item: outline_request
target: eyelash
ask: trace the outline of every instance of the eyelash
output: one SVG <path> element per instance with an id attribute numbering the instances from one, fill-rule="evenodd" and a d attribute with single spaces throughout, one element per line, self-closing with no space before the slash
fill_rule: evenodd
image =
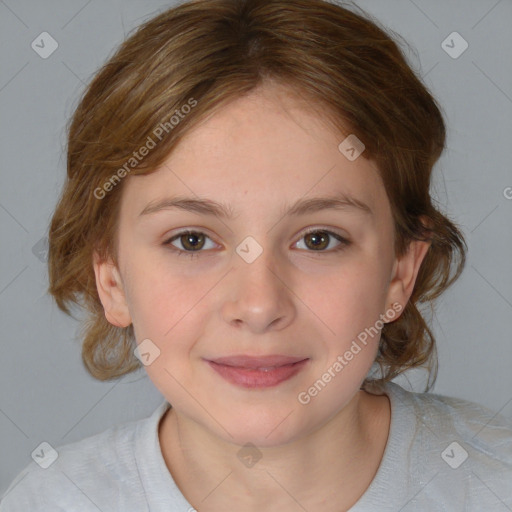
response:
<path id="1" fill-rule="evenodd" d="M 336 253 L 343 250 L 352 244 L 350 241 L 338 234 L 330 230 L 321 228 L 316 228 L 314 229 L 310 229 L 302 233 L 301 234 L 299 240 L 312 233 L 325 233 L 334 238 L 341 243 L 336 248 L 329 250 L 322 250 L 316 251 L 310 250 L 306 252 L 319 253 Z M 176 248 L 170 243 L 184 235 L 191 234 L 196 234 L 204 235 L 211 240 L 212 239 L 200 231 L 188 230 L 184 230 L 177 233 L 163 243 L 167 248 L 179 256 L 184 255 L 191 258 L 198 257 L 202 250 L 194 251 L 187 251 Z"/>

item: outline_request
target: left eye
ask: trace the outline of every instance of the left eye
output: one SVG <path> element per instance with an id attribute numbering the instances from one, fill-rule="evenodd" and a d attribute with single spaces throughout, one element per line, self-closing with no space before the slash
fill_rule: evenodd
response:
<path id="1" fill-rule="evenodd" d="M 312 250 L 308 252 L 335 252 L 341 250 L 352 243 L 340 235 L 329 230 L 323 229 L 314 229 L 301 234 L 301 239 L 306 240 L 306 248 Z M 211 240 L 208 236 L 201 232 L 188 230 L 178 233 L 163 243 L 163 245 L 168 246 L 173 251 L 178 253 L 178 256 L 184 254 L 191 257 L 198 256 L 198 254 L 205 247 L 206 239 Z M 330 244 L 333 238 L 339 242 L 335 248 L 329 251 L 325 250 Z M 175 241 L 180 242 L 182 249 L 174 245 Z M 212 241 L 213 247 L 208 248 L 214 248 L 215 244 Z"/>
<path id="2" fill-rule="evenodd" d="M 326 246 L 325 244 L 329 245 L 329 239 L 333 238 L 339 242 L 338 246 L 337 246 L 332 250 L 335 251 L 340 250 L 351 243 L 349 241 L 340 235 L 331 231 L 322 229 L 313 229 L 315 230 L 310 230 L 302 234 L 301 239 L 306 240 L 306 244 L 311 243 L 311 247 L 307 246 L 313 249 L 313 251 L 328 252 L 332 251 L 325 251 Z"/>

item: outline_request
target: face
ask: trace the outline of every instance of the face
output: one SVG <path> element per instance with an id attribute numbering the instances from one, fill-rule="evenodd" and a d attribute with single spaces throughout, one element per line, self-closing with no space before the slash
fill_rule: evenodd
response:
<path id="1" fill-rule="evenodd" d="M 152 381 L 178 414 L 226 441 L 267 446 L 287 443 L 316 430 L 351 404 L 375 358 L 383 321 L 397 319 L 410 294 L 425 249 L 418 245 L 399 261 L 394 254 L 394 230 L 389 202 L 375 164 L 361 156 L 351 161 L 337 148 L 344 139 L 302 103 L 275 86 L 266 86 L 218 111 L 186 136 L 161 168 L 149 175 L 127 177 L 119 215 L 119 269 L 94 260 L 98 287 L 108 320 L 117 325 L 133 324 L 138 344 L 145 341 L 150 364 L 145 367 Z M 218 215 L 207 210 L 215 201 Z M 179 197 L 181 206 L 169 204 Z M 209 203 L 193 203 L 185 199 Z"/>

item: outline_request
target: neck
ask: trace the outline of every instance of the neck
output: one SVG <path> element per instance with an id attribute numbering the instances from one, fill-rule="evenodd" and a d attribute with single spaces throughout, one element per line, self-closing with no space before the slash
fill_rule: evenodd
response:
<path id="1" fill-rule="evenodd" d="M 347 510 L 356 502 L 368 487 L 380 464 L 388 436 L 390 414 L 389 399 L 384 395 L 373 395 L 360 390 L 343 409 L 312 433 L 283 445 L 262 448 L 250 447 L 240 452 L 241 447 L 214 436 L 197 423 L 181 415 L 171 408 L 162 420 L 159 428 L 160 442 L 165 462 L 176 483 L 191 504 L 202 512 L 229 509 L 249 511 L 300 510 L 301 506 L 308 511 L 321 509 L 325 512 Z"/>

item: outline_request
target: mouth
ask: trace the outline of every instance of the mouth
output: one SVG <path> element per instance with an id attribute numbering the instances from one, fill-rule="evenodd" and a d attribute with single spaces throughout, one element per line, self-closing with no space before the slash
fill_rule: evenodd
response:
<path id="1" fill-rule="evenodd" d="M 241 355 L 236 356 L 217 358 L 213 360 L 205 360 L 214 371 L 227 381 L 235 385 L 246 388 L 266 388 L 276 386 L 290 379 L 296 375 L 307 365 L 309 358 L 274 355 L 259 357 Z"/>

